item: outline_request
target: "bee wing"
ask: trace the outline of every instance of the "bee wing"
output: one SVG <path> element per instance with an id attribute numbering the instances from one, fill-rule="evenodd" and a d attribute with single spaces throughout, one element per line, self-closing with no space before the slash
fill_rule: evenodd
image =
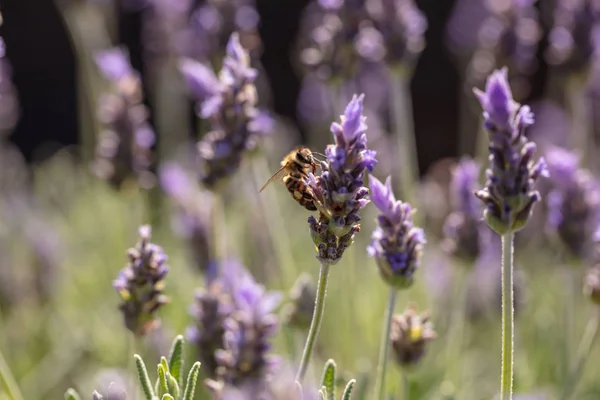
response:
<path id="1" fill-rule="evenodd" d="M 279 178 L 284 174 L 286 167 L 285 165 L 284 165 L 260 188 L 259 193 L 261 192 L 271 183 L 277 178 Z"/>

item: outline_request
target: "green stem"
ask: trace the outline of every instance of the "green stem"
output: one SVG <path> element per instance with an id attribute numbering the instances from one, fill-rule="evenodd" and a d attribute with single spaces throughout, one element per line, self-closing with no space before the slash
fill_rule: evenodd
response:
<path id="1" fill-rule="evenodd" d="M 308 335 L 303 352 L 299 369 L 295 380 L 301 383 L 309 364 L 311 356 L 320 328 L 323 317 L 328 279 L 330 268 L 330 264 L 326 263 L 322 263 L 321 266 L 313 315 Z"/>
<path id="2" fill-rule="evenodd" d="M 501 400 L 512 400 L 513 365 L 514 321 L 513 260 L 513 251 L 514 233 L 510 232 L 502 236 L 502 364 L 501 387 Z"/>
<path id="3" fill-rule="evenodd" d="M 9 399 L 14 400 L 23 400 L 24 398 L 10 369 L 1 351 L 0 352 L 0 380 L 3 384 L 6 390 Z"/>
<path id="4" fill-rule="evenodd" d="M 386 316 L 380 344 L 379 358 L 377 370 L 377 379 L 375 387 L 376 389 L 376 394 L 375 399 L 379 400 L 383 399 L 385 386 L 385 377 L 387 364 L 389 344 L 389 334 L 391 326 L 391 323 L 395 307 L 397 295 L 397 289 L 391 287 L 386 312 Z"/>
<path id="5" fill-rule="evenodd" d="M 403 368 L 401 373 L 402 379 L 402 387 L 403 395 L 402 400 L 409 400 L 410 398 L 410 391 L 408 375 L 408 371 L 404 369 Z"/>
<path id="6" fill-rule="evenodd" d="M 566 400 L 570 399 L 575 392 L 576 387 L 591 353 L 592 346 L 596 341 L 599 335 L 600 316 L 597 312 L 589 321 L 579 346 L 575 362 L 575 366 L 568 378 L 567 382 L 563 388 L 561 399 Z"/>
<path id="7" fill-rule="evenodd" d="M 401 197 L 407 201 L 413 203 L 415 199 L 413 189 L 419 178 L 419 174 L 416 143 L 413 123 L 412 106 L 410 87 L 410 71 L 400 70 L 391 74 L 391 80 L 392 90 L 390 98 L 391 104 L 391 109 L 393 113 L 392 120 L 392 128 L 396 136 L 398 155 L 396 159 L 402 161 L 402 167 L 395 168 L 401 173 L 398 176 L 400 181 L 398 186 L 401 191 Z"/>

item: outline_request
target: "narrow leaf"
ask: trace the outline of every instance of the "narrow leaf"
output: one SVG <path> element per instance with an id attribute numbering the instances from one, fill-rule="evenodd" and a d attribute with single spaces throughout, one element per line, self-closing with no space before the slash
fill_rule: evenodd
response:
<path id="1" fill-rule="evenodd" d="M 162 396 L 162 400 L 175 400 L 175 398 L 169 394 L 165 394 Z"/>
<path id="2" fill-rule="evenodd" d="M 343 393 L 342 400 L 350 400 L 353 389 L 356 382 L 356 381 L 357 380 L 353 379 L 349 381 L 345 388 Z"/>
<path id="3" fill-rule="evenodd" d="M 72 388 L 70 388 L 64 393 L 66 394 L 64 396 L 65 400 L 80 400 L 80 397 L 76 390 Z"/>
<path id="4" fill-rule="evenodd" d="M 138 373 L 139 381 L 145 396 L 146 400 L 151 400 L 155 397 L 154 392 L 152 388 L 150 379 L 147 372 L 146 367 L 142 358 L 138 354 L 134 354 L 134 357 Z"/>
<path id="5" fill-rule="evenodd" d="M 157 369 L 157 373 L 158 377 L 156 386 L 155 390 L 158 396 L 158 397 L 162 397 L 165 393 L 166 394 L 170 393 L 169 390 L 166 377 L 166 373 L 162 364 L 158 364 Z"/>
<path id="6" fill-rule="evenodd" d="M 319 395 L 319 400 L 326 400 L 327 398 L 327 394 L 326 387 L 325 389 L 324 387 L 320 389 L 318 393 Z"/>
<path id="7" fill-rule="evenodd" d="M 187 380 L 183 397 L 183 400 L 193 400 L 199 372 L 200 366 L 200 362 L 195 362 L 189 372 Z"/>
<path id="8" fill-rule="evenodd" d="M 168 363 L 166 357 L 162 356 L 161 355 L 160 364 L 162 365 L 165 372 L 165 373 L 169 373 L 170 371 Z"/>
<path id="9" fill-rule="evenodd" d="M 182 335 L 178 335 L 173 341 L 169 356 L 169 371 L 172 376 L 177 380 L 180 387 L 183 386 L 183 375 L 182 371 L 183 367 L 183 351 L 184 339 Z"/>
<path id="10" fill-rule="evenodd" d="M 176 379 L 169 373 L 167 373 L 167 384 L 169 389 L 169 393 L 172 394 L 175 398 L 179 398 L 180 394 L 180 390 L 179 385 Z"/>
<path id="11" fill-rule="evenodd" d="M 92 399 L 95 400 L 102 400 L 104 399 L 102 395 L 99 392 L 95 391 L 94 391 L 92 395 Z"/>
<path id="12" fill-rule="evenodd" d="M 336 365 L 334 359 L 329 359 L 326 363 L 324 369 L 322 379 L 322 387 L 326 388 L 327 400 L 335 400 L 335 385 Z"/>

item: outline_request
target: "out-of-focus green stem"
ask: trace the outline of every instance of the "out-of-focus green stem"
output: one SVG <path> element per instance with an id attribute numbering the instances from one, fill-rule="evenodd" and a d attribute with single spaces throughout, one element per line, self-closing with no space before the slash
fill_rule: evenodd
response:
<path id="1" fill-rule="evenodd" d="M 578 382 L 582 374 L 584 368 L 590 356 L 593 345 L 597 340 L 599 335 L 600 316 L 596 310 L 594 315 L 590 318 L 578 349 L 574 366 L 563 389 L 561 397 L 562 400 L 569 400 L 575 392 Z"/>
<path id="2" fill-rule="evenodd" d="M 513 367 L 514 324 L 514 306 L 513 275 L 513 257 L 514 233 L 510 232 L 502 236 L 502 355 L 501 390 L 501 400 L 512 400 Z"/>
<path id="3" fill-rule="evenodd" d="M 414 204 L 415 198 L 414 187 L 418 181 L 419 177 L 417 150 L 414 130 L 410 84 L 411 70 L 399 68 L 393 71 L 391 75 L 391 94 L 390 98 L 392 114 L 392 129 L 396 137 L 396 141 L 398 154 L 395 159 L 400 161 L 402 165 L 395 165 L 396 175 L 400 181 L 396 187 L 400 188 L 400 197 L 409 203 Z"/>
<path id="4" fill-rule="evenodd" d="M 25 400 L 8 365 L 1 351 L 0 352 L 0 378 L 6 390 L 9 399 L 14 400 Z"/>
<path id="5" fill-rule="evenodd" d="M 326 263 L 322 263 L 321 266 L 313 315 L 309 331 L 306 341 L 300 365 L 295 380 L 301 383 L 308 367 L 314 346 L 317 339 L 321 324 L 323 318 L 327 286 L 330 268 L 330 264 Z"/>
<path id="6" fill-rule="evenodd" d="M 401 376 L 402 374 L 402 387 L 403 395 L 402 400 L 409 400 L 410 398 L 410 389 L 409 385 L 408 372 L 406 369 L 402 369 Z"/>
<path id="7" fill-rule="evenodd" d="M 389 343 L 390 340 L 389 335 L 391 324 L 396 302 L 397 294 L 397 289 L 392 287 L 390 291 L 383 330 L 381 339 L 377 372 L 377 379 L 375 387 L 376 393 L 374 400 L 382 400 L 385 393 L 384 391 L 385 387 L 385 379 L 388 355 Z"/>

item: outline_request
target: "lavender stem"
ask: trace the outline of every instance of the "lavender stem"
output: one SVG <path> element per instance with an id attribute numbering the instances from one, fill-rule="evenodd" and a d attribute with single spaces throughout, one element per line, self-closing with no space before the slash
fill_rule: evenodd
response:
<path id="1" fill-rule="evenodd" d="M 410 391 L 409 386 L 408 371 L 404 368 L 401 373 L 402 379 L 402 387 L 403 395 L 402 400 L 409 400 L 410 398 Z"/>
<path id="2" fill-rule="evenodd" d="M 401 166 L 397 165 L 396 168 L 399 172 L 398 176 L 400 180 L 399 185 L 395 186 L 400 188 L 400 198 L 414 205 L 414 185 L 418 182 L 419 176 L 417 153 L 413 121 L 411 96 L 410 87 L 410 76 L 407 71 L 396 71 L 391 74 L 391 85 L 392 89 L 390 98 L 391 104 L 390 108 L 393 112 L 392 121 L 392 128 L 396 136 L 398 151 L 398 155 L 397 160 L 403 162 Z"/>
<path id="3" fill-rule="evenodd" d="M 512 400 L 513 367 L 514 328 L 514 302 L 513 279 L 514 233 L 510 232 L 502 235 L 502 363 L 501 386 L 501 400 Z"/>
<path id="4" fill-rule="evenodd" d="M 299 369 L 295 380 L 301 383 L 308 367 L 314 346 L 320 329 L 321 323 L 323 318 L 327 286 L 330 268 L 331 264 L 322 262 L 321 265 L 319 278 L 317 288 L 317 294 L 315 300 L 315 306 L 308 335 L 303 352 Z"/>
<path id="5" fill-rule="evenodd" d="M 391 286 L 386 312 L 386 316 L 380 344 L 379 358 L 377 370 L 377 379 L 375 387 L 376 389 L 376 393 L 375 400 L 382 400 L 384 395 L 385 383 L 385 378 L 389 348 L 389 344 L 390 340 L 389 336 L 390 332 L 392 318 L 394 313 L 398 290 Z"/>
<path id="6" fill-rule="evenodd" d="M 578 382 L 582 374 L 583 369 L 588 361 L 592 346 L 597 340 L 599 335 L 600 315 L 596 312 L 589 321 L 579 346 L 575 363 L 575 366 L 572 370 L 564 387 L 561 397 L 562 400 L 567 400 L 571 398 L 574 393 Z"/>
<path id="7" fill-rule="evenodd" d="M 1 351 L 0 352 L 0 382 L 2 382 L 5 389 L 10 400 L 23 400 L 24 398 L 10 369 Z"/>

